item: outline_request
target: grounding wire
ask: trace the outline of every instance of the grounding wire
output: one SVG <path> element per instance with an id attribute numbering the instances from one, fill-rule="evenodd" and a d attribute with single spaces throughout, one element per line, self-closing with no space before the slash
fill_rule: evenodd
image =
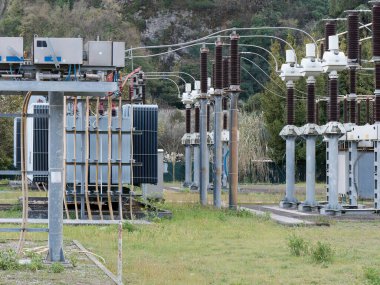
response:
<path id="1" fill-rule="evenodd" d="M 183 74 L 188 76 L 192 79 L 195 84 L 196 80 L 191 74 L 190 74 L 186 72 L 180 71 L 166 72 L 162 72 L 148 71 L 148 73 L 161 73 L 170 74 L 174 74 L 178 73 L 179 74 Z"/>
<path id="2" fill-rule="evenodd" d="M 176 85 L 178 92 L 178 98 L 181 98 L 180 89 L 178 85 L 173 79 L 166 77 L 155 77 L 157 78 L 151 77 L 145 78 L 148 80 L 168 80 L 172 82 Z"/>
<path id="3" fill-rule="evenodd" d="M 149 77 L 150 76 L 157 77 L 157 76 L 174 77 L 178 78 L 184 82 L 186 85 L 187 83 L 187 81 L 182 77 L 178 75 L 164 72 L 145 72 L 144 74 Z"/>

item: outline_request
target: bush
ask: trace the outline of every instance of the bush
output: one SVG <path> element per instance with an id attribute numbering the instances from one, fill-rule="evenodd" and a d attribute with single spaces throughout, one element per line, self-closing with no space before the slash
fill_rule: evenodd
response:
<path id="1" fill-rule="evenodd" d="M 311 257 L 314 262 L 319 263 L 328 263 L 332 262 L 333 256 L 334 256 L 334 252 L 330 244 L 318 241 L 315 247 L 311 249 Z"/>
<path id="2" fill-rule="evenodd" d="M 308 243 L 301 237 L 297 236 L 294 234 L 288 237 L 288 245 L 290 252 L 293 256 L 298 256 L 305 255 L 308 253 L 309 249 Z"/>
<path id="3" fill-rule="evenodd" d="M 54 262 L 51 266 L 51 272 L 54 273 L 60 273 L 64 271 L 64 267 L 61 263 L 57 262 Z"/>
<path id="4" fill-rule="evenodd" d="M 19 265 L 18 262 L 17 253 L 12 249 L 7 249 L 9 250 L 4 250 L 0 251 L 0 269 L 3 270 L 10 270 L 17 269 Z"/>
<path id="5" fill-rule="evenodd" d="M 379 270 L 378 270 L 374 268 L 368 268 L 364 270 L 364 274 L 365 278 L 366 279 L 368 284 L 373 285 L 380 285 L 380 274 Z"/>

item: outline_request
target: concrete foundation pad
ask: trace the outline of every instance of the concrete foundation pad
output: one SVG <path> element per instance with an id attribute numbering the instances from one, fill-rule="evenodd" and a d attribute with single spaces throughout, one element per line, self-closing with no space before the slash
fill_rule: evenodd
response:
<path id="1" fill-rule="evenodd" d="M 334 216 L 340 216 L 342 215 L 342 211 L 341 210 L 337 210 L 331 209 L 322 208 L 320 209 L 320 213 L 321 215 Z"/>
<path id="2" fill-rule="evenodd" d="M 295 202 L 282 201 L 279 203 L 279 207 L 285 209 L 296 209 L 297 207 L 297 203 Z"/>
<path id="3" fill-rule="evenodd" d="M 263 206 L 263 208 L 279 211 L 287 213 L 296 214 L 302 216 L 315 216 L 317 213 L 298 212 L 297 211 L 296 212 L 297 208 L 287 209 L 276 206 Z"/>
<path id="4" fill-rule="evenodd" d="M 314 212 L 318 212 L 319 208 L 317 205 L 312 206 L 310 205 L 305 204 L 301 204 L 299 205 L 298 206 L 298 211 L 303 212 L 310 212 L 308 213 Z"/>

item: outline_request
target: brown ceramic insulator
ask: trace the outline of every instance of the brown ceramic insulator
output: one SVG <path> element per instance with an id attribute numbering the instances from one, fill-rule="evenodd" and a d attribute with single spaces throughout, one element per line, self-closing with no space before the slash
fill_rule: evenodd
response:
<path id="1" fill-rule="evenodd" d="M 319 102 L 316 102 L 316 107 L 315 105 L 316 109 L 316 110 L 315 114 L 317 115 L 315 115 L 316 117 L 316 124 L 319 125 Z"/>
<path id="2" fill-rule="evenodd" d="M 375 96 L 375 119 L 374 117 L 375 122 L 380 122 L 380 96 Z"/>
<path id="3" fill-rule="evenodd" d="M 356 100 L 351 100 L 350 103 L 350 123 L 355 123 L 356 121 L 356 115 L 359 115 L 357 114 L 356 113 Z"/>
<path id="4" fill-rule="evenodd" d="M 238 81 L 238 85 L 242 84 L 241 83 L 241 57 L 240 53 L 239 53 L 237 65 L 237 71 Z"/>
<path id="5" fill-rule="evenodd" d="M 292 87 L 288 87 L 287 90 L 287 125 L 294 125 L 295 119 L 295 114 L 294 95 L 294 88 Z"/>
<path id="6" fill-rule="evenodd" d="M 348 33 L 347 37 L 348 43 L 348 59 L 355 60 L 359 59 L 358 58 L 359 52 L 359 14 L 356 12 L 348 14 Z"/>
<path id="7" fill-rule="evenodd" d="M 227 110 L 228 106 L 226 105 L 228 104 L 227 99 L 226 97 L 223 97 L 222 102 L 222 107 L 223 111 Z"/>
<path id="8" fill-rule="evenodd" d="M 361 104 L 359 100 L 357 103 L 357 111 L 356 124 L 359 125 L 360 125 L 361 108 Z"/>
<path id="9" fill-rule="evenodd" d="M 238 38 L 234 37 L 233 37 L 230 42 L 230 84 L 233 85 L 239 85 L 238 76 L 238 62 L 239 58 L 238 49 Z"/>
<path id="10" fill-rule="evenodd" d="M 376 57 L 380 57 L 380 6 L 379 4 L 375 4 L 373 7 L 372 12 L 372 32 L 373 52 L 373 56 Z"/>
<path id="11" fill-rule="evenodd" d="M 225 114 L 223 116 L 223 129 L 226 130 L 228 129 L 228 116 L 229 115 Z"/>
<path id="12" fill-rule="evenodd" d="M 191 133 L 191 110 L 190 108 L 186 108 L 186 133 Z"/>
<path id="13" fill-rule="evenodd" d="M 200 71 L 200 75 L 201 83 L 200 81 L 201 87 L 201 92 L 202 94 L 206 94 L 207 92 L 208 82 L 207 75 L 207 63 L 208 53 L 207 49 L 203 48 L 202 47 L 201 54 Z"/>
<path id="14" fill-rule="evenodd" d="M 325 47 L 325 51 L 328 51 L 329 49 L 329 36 L 335 35 L 336 33 L 336 22 L 334 21 L 330 21 L 332 22 L 327 22 L 325 25 L 325 43 L 324 41 Z"/>
<path id="15" fill-rule="evenodd" d="M 207 105 L 207 132 L 211 131 L 210 130 L 210 115 L 211 117 L 210 110 L 210 105 Z"/>
<path id="16" fill-rule="evenodd" d="M 223 88 L 229 88 L 230 83 L 229 72 L 229 58 L 224 58 L 223 61 Z"/>
<path id="17" fill-rule="evenodd" d="M 315 122 L 315 84 L 313 83 L 308 83 L 307 88 L 307 122 L 311 124 L 314 124 Z"/>
<path id="18" fill-rule="evenodd" d="M 338 109 L 338 82 L 337 78 L 330 78 L 330 82 L 329 87 L 330 85 L 330 94 L 329 113 L 329 121 L 332 122 L 337 122 L 339 118 Z"/>
<path id="19" fill-rule="evenodd" d="M 366 98 L 366 123 L 370 124 L 370 102 L 369 98 Z"/>
<path id="20" fill-rule="evenodd" d="M 380 63 L 376 63 L 375 66 L 375 89 L 380 89 Z"/>
<path id="21" fill-rule="evenodd" d="M 345 98 L 343 102 L 343 109 L 344 123 L 348 123 L 348 116 L 347 99 Z"/>
<path id="22" fill-rule="evenodd" d="M 145 104 L 146 100 L 146 87 L 144 83 L 142 86 L 142 103 Z"/>
<path id="23" fill-rule="evenodd" d="M 213 63 L 212 66 L 212 72 L 211 83 L 211 87 L 215 89 L 215 63 Z"/>
<path id="24" fill-rule="evenodd" d="M 357 73 L 355 68 L 350 68 L 349 72 L 350 82 L 350 93 L 352 94 L 356 94 L 356 85 Z"/>
<path id="25" fill-rule="evenodd" d="M 215 48 L 215 89 L 223 89 L 223 58 L 222 56 L 223 48 L 221 44 L 217 44 Z"/>
<path id="26" fill-rule="evenodd" d="M 195 109 L 195 118 L 194 123 L 195 121 L 194 127 L 194 131 L 195 133 L 199 133 L 200 121 L 200 111 L 198 106 L 196 106 Z"/>
<path id="27" fill-rule="evenodd" d="M 371 123 L 372 125 L 375 121 L 375 101 L 372 101 L 372 110 Z"/>
<path id="28" fill-rule="evenodd" d="M 325 46 L 323 42 L 320 44 L 320 58 L 321 60 L 323 58 L 324 50 L 325 52 L 324 47 Z"/>

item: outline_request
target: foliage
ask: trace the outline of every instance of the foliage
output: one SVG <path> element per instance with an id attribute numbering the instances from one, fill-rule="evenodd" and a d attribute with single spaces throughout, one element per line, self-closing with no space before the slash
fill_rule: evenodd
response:
<path id="1" fill-rule="evenodd" d="M 69 257 L 70 263 L 71 263 L 73 267 L 77 267 L 78 266 L 79 258 L 78 260 L 78 255 L 76 253 L 72 253 Z"/>
<path id="2" fill-rule="evenodd" d="M 8 249 L 6 250 L 1 250 L 0 253 L 0 269 L 3 270 L 13 270 L 18 268 L 19 266 L 18 262 L 17 253 L 12 249 Z"/>
<path id="3" fill-rule="evenodd" d="M 43 260 L 41 256 L 39 254 L 35 254 L 35 253 L 30 256 L 31 260 L 31 263 L 26 267 L 32 271 L 36 271 L 40 270 L 44 268 Z"/>
<path id="4" fill-rule="evenodd" d="M 312 248 L 310 250 L 311 257 L 314 262 L 318 263 L 322 263 L 324 264 L 332 262 L 334 255 L 334 251 L 331 246 L 330 244 L 319 241 L 318 241 L 316 245 Z"/>
<path id="5" fill-rule="evenodd" d="M 63 267 L 62 263 L 58 262 L 55 262 L 51 264 L 50 272 L 51 271 L 53 273 L 62 273 L 64 270 L 64 265 Z"/>
<path id="6" fill-rule="evenodd" d="M 159 112 L 158 119 L 159 123 L 158 128 L 158 146 L 164 150 L 169 155 L 173 153 L 178 154 L 183 152 L 183 146 L 181 140 L 185 130 L 185 118 L 183 112 L 179 110 L 173 109 L 161 109 Z"/>
<path id="7" fill-rule="evenodd" d="M 309 251 L 309 245 L 307 241 L 306 241 L 301 237 L 294 234 L 293 234 L 289 236 L 287 240 L 288 242 L 288 246 L 291 254 L 295 256 L 307 255 Z"/>
<path id="8" fill-rule="evenodd" d="M 380 272 L 377 268 L 369 267 L 370 268 L 365 268 L 364 272 L 364 276 L 367 282 L 367 284 L 372 285 L 380 285 Z"/>

